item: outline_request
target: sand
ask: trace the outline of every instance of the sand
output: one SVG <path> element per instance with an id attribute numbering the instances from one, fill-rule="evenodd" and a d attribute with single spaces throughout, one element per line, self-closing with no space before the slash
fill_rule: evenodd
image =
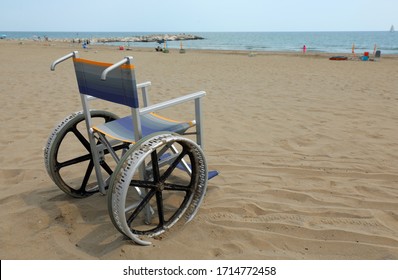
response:
<path id="1" fill-rule="evenodd" d="M 1 139 L 0 144 L 0 259 L 311 259 L 398 259 L 398 87 L 397 56 L 383 56 L 379 62 L 329 61 L 328 55 L 265 53 L 197 51 L 189 50 L 183 55 L 172 49 L 169 54 L 158 53 L 151 49 L 137 49 L 121 51 L 114 47 L 91 46 L 86 52 L 78 45 L 56 42 L 24 42 L 0 40 Z M 46 173 L 43 161 L 43 148 L 53 127 L 67 115 L 81 109 L 72 63 L 67 61 L 51 73 L 49 66 L 53 60 L 74 50 L 79 50 L 83 58 L 115 62 L 127 55 L 134 55 L 138 81 L 152 80 L 151 101 L 156 102 L 200 90 L 206 90 L 203 112 L 205 117 L 205 150 L 209 167 L 220 171 L 220 175 L 209 182 L 207 195 L 195 219 L 184 227 L 147 247 L 138 246 L 127 240 L 113 227 L 107 212 L 106 197 L 97 194 L 85 199 L 72 199 L 57 188 Z M 184 116 L 186 109 L 169 113 L 175 117 Z"/>

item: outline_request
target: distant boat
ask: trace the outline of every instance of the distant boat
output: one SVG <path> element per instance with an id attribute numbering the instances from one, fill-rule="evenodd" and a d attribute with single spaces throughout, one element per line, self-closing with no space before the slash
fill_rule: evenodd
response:
<path id="1" fill-rule="evenodd" d="M 8 35 L 2 34 L 0 35 L 0 39 L 5 39 L 7 36 Z"/>
<path id="2" fill-rule="evenodd" d="M 395 25 L 391 25 L 390 32 L 394 32 L 395 31 L 394 26 Z"/>

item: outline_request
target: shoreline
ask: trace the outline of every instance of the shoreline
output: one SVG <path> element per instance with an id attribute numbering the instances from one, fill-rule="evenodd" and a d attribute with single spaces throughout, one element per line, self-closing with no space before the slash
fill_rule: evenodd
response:
<path id="1" fill-rule="evenodd" d="M 349 50 L 346 52 L 319 52 L 307 51 L 305 55 L 300 51 L 281 51 L 249 50 L 235 50 L 213 49 L 206 49 L 184 48 L 186 51 L 195 53 L 222 54 L 238 55 L 257 56 L 290 56 L 294 57 L 325 58 L 340 55 L 346 56 L 349 58 L 355 58 Z M 81 43 L 74 43 L 69 41 L 57 40 L 49 40 L 49 41 L 26 39 L 0 39 L 0 44 L 15 44 L 21 46 L 40 46 L 51 47 L 68 48 L 73 47 L 74 50 L 88 51 L 92 51 L 104 49 L 111 50 L 115 50 L 119 51 L 119 45 L 110 45 L 103 43 L 88 44 L 88 49 L 83 49 Z M 131 49 L 125 49 L 124 52 L 155 52 L 155 46 L 149 47 L 142 47 L 130 46 Z M 382 54 L 382 59 L 398 59 L 398 54 Z M 169 48 L 170 53 L 178 53 L 179 49 L 177 48 Z M 358 53 L 357 53 L 356 57 L 363 55 Z"/>
<path id="2" fill-rule="evenodd" d="M 388 32 L 319 32 L 318 35 L 313 32 L 253 32 L 187 32 L 205 38 L 202 40 L 186 40 L 183 44 L 186 49 L 205 50 L 269 52 L 301 53 L 305 44 L 308 52 L 317 54 L 342 53 L 346 54 L 351 53 L 352 46 L 355 45 L 355 51 L 359 54 L 366 52 L 372 53 L 375 47 L 382 52 L 382 55 L 398 55 L 397 42 L 398 37 Z M 109 43 L 115 46 L 139 47 L 149 48 L 156 47 L 156 42 L 127 42 L 132 40 L 126 39 L 134 37 L 139 41 L 147 41 L 145 36 L 149 36 L 163 40 L 164 36 L 174 37 L 177 32 L 172 33 L 152 32 L 138 32 L 134 33 L 128 32 L 83 32 L 79 33 L 69 32 L 36 33 L 32 32 L 11 32 L 7 38 L 12 39 L 24 41 L 41 39 L 44 42 L 47 38 L 50 43 L 63 42 L 89 42 L 94 43 L 103 39 L 100 38 L 112 38 L 107 40 L 119 42 Z M 179 48 L 182 41 L 168 41 L 167 48 L 172 49 Z"/>

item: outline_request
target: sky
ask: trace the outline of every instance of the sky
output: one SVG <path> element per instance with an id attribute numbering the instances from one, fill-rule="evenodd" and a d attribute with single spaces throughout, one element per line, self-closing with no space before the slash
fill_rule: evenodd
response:
<path id="1" fill-rule="evenodd" d="M 217 32 L 234 31 L 238 32 L 261 31 L 384 31 L 389 29 L 393 23 L 398 28 L 398 0 L 379 0 L 375 1 L 365 0 L 271 0 L 202 0 L 192 1 L 184 0 L 72 0 L 0 0 L 0 31 L 65 31 L 78 32 L 89 31 L 118 32 Z"/>

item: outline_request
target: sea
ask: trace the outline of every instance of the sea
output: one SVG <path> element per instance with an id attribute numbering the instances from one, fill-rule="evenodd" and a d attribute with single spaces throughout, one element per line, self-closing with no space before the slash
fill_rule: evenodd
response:
<path id="1" fill-rule="evenodd" d="M 183 41 L 183 49 L 220 50 L 257 51 L 262 51 L 301 52 L 305 44 L 307 52 L 320 53 L 351 53 L 354 44 L 356 53 L 361 53 L 366 51 L 373 52 L 376 47 L 383 54 L 398 54 L 398 32 L 382 31 L 365 31 L 361 32 L 185 32 L 183 33 L 199 36 L 205 38 L 202 40 L 197 40 Z M 159 34 L 181 34 L 182 32 L 78 32 L 16 32 L 0 31 L 0 35 L 6 35 L 6 39 L 16 39 L 21 40 L 25 39 L 42 40 L 46 37 L 50 39 L 83 40 L 92 40 L 96 38 L 121 38 L 152 35 Z M 143 47 L 152 48 L 156 47 L 157 43 L 151 42 L 127 42 L 119 43 L 105 43 L 107 44 L 118 45 L 127 45 L 130 47 Z M 169 41 L 166 46 L 171 49 L 176 48 L 180 48 L 180 42 L 174 41 Z"/>

